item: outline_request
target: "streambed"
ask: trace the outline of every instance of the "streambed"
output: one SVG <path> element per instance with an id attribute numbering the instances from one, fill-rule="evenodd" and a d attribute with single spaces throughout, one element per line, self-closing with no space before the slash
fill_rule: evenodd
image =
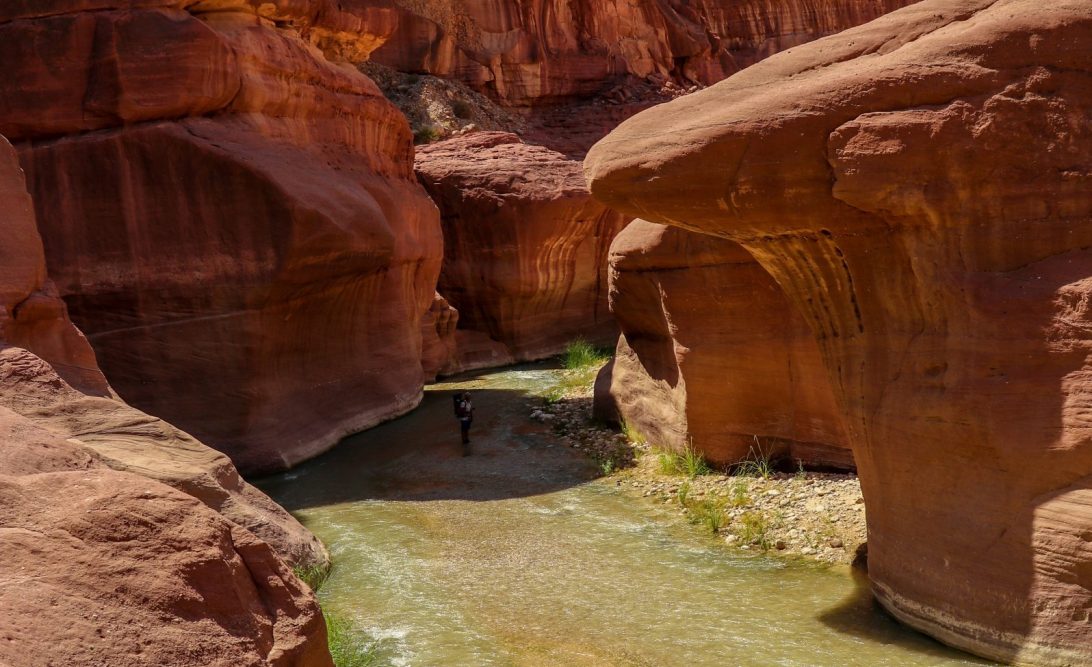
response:
<path id="1" fill-rule="evenodd" d="M 682 521 L 671 509 L 629 496 L 609 482 L 597 479 L 594 465 L 559 443 L 549 428 L 527 419 L 535 395 L 553 382 L 554 372 L 540 364 L 457 377 L 428 388 L 422 406 L 407 416 L 349 438 L 331 452 L 292 471 L 260 482 L 260 487 L 295 514 L 329 546 L 336 566 L 319 594 L 323 607 L 371 633 L 379 642 L 380 664 L 413 666 L 769 666 L 935 666 L 988 664 L 947 648 L 892 621 L 873 604 L 863 577 L 842 566 L 831 568 L 731 550 Z M 450 394 L 458 389 L 472 391 L 476 410 L 471 456 L 463 457 Z"/>

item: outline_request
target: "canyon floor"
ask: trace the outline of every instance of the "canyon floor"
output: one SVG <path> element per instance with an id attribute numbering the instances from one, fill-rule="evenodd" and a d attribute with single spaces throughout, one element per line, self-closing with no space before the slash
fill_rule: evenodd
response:
<path id="1" fill-rule="evenodd" d="M 380 665 L 756 665 L 983 665 L 898 624 L 876 607 L 862 574 L 850 566 L 774 556 L 753 544 L 747 551 L 724 544 L 729 529 L 717 535 L 688 521 L 675 500 L 661 502 L 653 488 L 681 484 L 683 477 L 659 479 L 657 471 L 641 472 L 657 458 L 652 454 L 638 457 L 636 466 L 604 475 L 604 459 L 571 445 L 555 425 L 529 418 L 530 412 L 579 403 L 557 397 L 555 386 L 572 380 L 548 364 L 534 364 L 450 378 L 427 389 L 422 406 L 408 415 L 349 438 L 332 451 L 285 474 L 258 482 L 329 546 L 335 566 L 318 595 L 324 608 L 372 637 Z M 471 455 L 463 458 L 450 395 L 456 391 L 472 391 L 476 408 Z M 694 498 L 714 495 L 724 476 L 704 475 L 690 482 Z M 792 488 L 800 479 L 751 479 L 756 488 Z"/>
<path id="2" fill-rule="evenodd" d="M 800 466 L 791 472 L 762 456 L 762 444 L 757 438 L 751 459 L 732 472 L 711 469 L 702 462 L 663 451 L 631 429 L 623 433 L 592 418 L 593 381 L 599 365 L 582 369 L 557 371 L 558 379 L 539 403 L 531 402 L 530 419 L 550 425 L 565 444 L 591 458 L 605 477 L 626 493 L 674 509 L 702 532 L 720 537 L 727 545 L 746 551 L 761 551 L 788 557 L 801 557 L 822 562 L 865 565 L 866 541 L 865 506 L 856 474 L 807 470 Z"/>

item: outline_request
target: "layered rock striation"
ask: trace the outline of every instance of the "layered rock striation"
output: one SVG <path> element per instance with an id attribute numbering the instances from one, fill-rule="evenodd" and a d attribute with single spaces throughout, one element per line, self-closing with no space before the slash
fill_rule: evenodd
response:
<path id="1" fill-rule="evenodd" d="M 421 397 L 421 318 L 431 305 L 442 252 L 436 209 L 413 176 L 411 134 L 403 117 L 366 77 L 347 65 L 334 65 L 308 40 L 344 57 L 367 41 L 363 22 L 373 15 L 365 3 L 239 2 L 75 3 L 18 4 L 0 11 L 0 56 L 13 74 L 0 82 L 0 130 L 17 143 L 34 199 L 53 280 L 74 321 L 85 331 L 109 380 L 127 402 L 180 426 L 229 455 L 245 472 L 280 470 L 331 447 L 340 437 L 411 409 Z"/>
<path id="2" fill-rule="evenodd" d="M 1038 3 L 1025 0 L 928 0 L 868 24 L 773 57 L 714 87 L 633 117 L 592 150 L 585 165 L 595 196 L 618 210 L 737 241 L 768 271 L 813 329 L 853 448 L 868 509 L 869 573 L 877 599 L 898 618 L 948 643 L 988 657 L 1053 665 L 1092 661 L 1086 611 L 1091 604 L 1092 450 L 1089 431 L 1089 300 L 1092 238 L 1092 16 L 1085 2 Z"/>
<path id="3" fill-rule="evenodd" d="M 486 335 L 504 347 L 500 358 L 527 360 L 554 355 L 575 337 L 601 342 L 612 341 L 617 332 L 606 303 L 606 258 L 611 240 L 624 224 L 624 217 L 592 199 L 584 182 L 580 163 L 545 147 L 524 143 L 514 133 L 480 132 L 419 148 L 415 166 L 420 180 L 440 208 L 444 235 L 444 261 L 438 289 L 459 313 L 459 329 Z M 462 367 L 474 364 L 471 358 L 457 363 Z"/>
<path id="4" fill-rule="evenodd" d="M 322 545 L 279 506 L 242 480 L 228 459 L 182 432 L 119 401 L 105 381 L 89 345 L 68 318 L 65 306 L 50 287 L 32 207 L 14 149 L 0 136 L 0 533 L 0 600 L 1 664 L 127 665 L 202 664 L 279 665 L 331 665 L 323 620 L 312 594 L 293 574 L 285 563 L 324 566 L 329 560 Z"/>
<path id="5" fill-rule="evenodd" d="M 747 459 L 766 458 L 814 467 L 853 468 L 853 461 L 818 346 L 806 322 L 791 306 L 769 274 L 741 246 L 728 240 L 636 219 L 615 238 L 610 251 L 610 305 L 621 329 L 614 361 L 601 372 L 595 398 L 595 411 L 601 418 L 624 421 L 658 446 L 681 450 L 692 447 L 716 465 L 731 465 Z"/>
<path id="6" fill-rule="evenodd" d="M 479 91 L 516 106 L 539 105 L 601 93 L 626 77 L 682 80 L 709 85 L 771 54 L 872 19 L 915 0 L 794 0 L 772 3 L 761 0 L 704 0 L 700 2 L 586 2 L 564 3 L 540 0 L 503 3 L 433 2 L 394 0 L 394 25 L 388 22 L 374 32 L 390 31 L 370 58 L 401 70 L 460 79 Z"/>

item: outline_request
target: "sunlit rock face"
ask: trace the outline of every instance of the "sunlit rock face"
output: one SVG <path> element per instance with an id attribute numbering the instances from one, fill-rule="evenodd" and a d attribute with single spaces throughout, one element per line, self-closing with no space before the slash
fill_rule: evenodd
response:
<path id="1" fill-rule="evenodd" d="M 741 246 L 728 240 L 637 219 L 615 238 L 610 251 L 610 304 L 622 331 L 613 364 L 605 368 L 597 384 L 596 411 L 601 418 L 624 421 L 657 446 L 682 450 L 690 446 L 716 465 L 731 465 L 747 459 L 769 458 L 795 465 L 850 469 L 854 464 L 819 350 L 806 321 L 793 309 L 771 277 Z"/>
<path id="2" fill-rule="evenodd" d="M 870 20 L 915 0 L 790 0 L 774 3 L 763 0 L 705 0 L 698 2 L 558 2 L 550 0 L 480 3 L 449 0 L 438 2 L 395 0 L 397 25 L 385 42 L 370 55 L 372 59 L 399 69 L 457 78 L 511 105 L 539 104 L 601 92 L 606 82 L 628 77 L 678 78 L 705 84 L 713 83 L 776 52 Z"/>
<path id="3" fill-rule="evenodd" d="M 1092 661 L 1087 609 L 1091 606 L 1092 463 L 1088 301 L 1092 284 L 1092 15 L 1086 2 L 927 0 L 866 25 L 774 56 L 707 90 L 636 115 L 591 150 L 585 165 L 594 196 L 618 211 L 730 239 L 742 245 L 775 280 L 815 333 L 857 463 L 868 507 L 870 575 L 877 598 L 898 618 L 942 640 L 989 657 L 1061 665 Z"/>
<path id="4" fill-rule="evenodd" d="M 573 338 L 609 343 L 617 333 L 606 302 L 606 259 L 611 240 L 624 224 L 624 217 L 592 199 L 583 178 L 581 163 L 544 147 L 525 143 L 512 133 L 480 132 L 419 148 L 415 165 L 420 179 L 441 210 L 444 235 L 444 261 L 438 289 L 459 313 L 459 328 L 487 336 L 507 352 L 498 356 L 519 360 L 535 359 L 558 353 Z M 469 346 L 459 367 L 473 366 L 476 346 Z"/>
<path id="5" fill-rule="evenodd" d="M 431 303 L 442 253 L 437 211 L 413 175 L 410 128 L 369 79 L 347 65 L 333 65 L 309 40 L 336 54 L 341 34 L 346 49 L 361 48 L 353 17 L 363 21 L 370 9 L 343 2 L 334 14 L 324 3 L 164 2 L 158 8 L 116 10 L 117 3 L 73 2 L 0 9 L 0 31 L 0 57 L 13 75 L 0 82 L 0 130 L 16 142 L 34 199 L 51 275 L 74 320 L 86 333 L 107 376 L 126 401 L 186 429 L 227 454 L 246 472 L 278 470 L 325 450 L 341 437 L 411 409 L 421 397 L 421 319 Z"/>
<path id="6" fill-rule="evenodd" d="M 16 665 L 31 659 L 54 664 L 134 665 L 228 660 L 235 664 L 330 665 L 322 617 L 312 594 L 292 574 L 285 562 L 307 566 L 329 563 L 323 545 L 284 510 L 240 478 L 229 459 L 168 424 L 128 406 L 116 397 L 100 372 L 90 346 L 70 320 L 48 277 L 32 204 L 14 149 L 0 136 L 0 534 L 0 579 L 8 583 L 0 588 L 1 663 Z"/>

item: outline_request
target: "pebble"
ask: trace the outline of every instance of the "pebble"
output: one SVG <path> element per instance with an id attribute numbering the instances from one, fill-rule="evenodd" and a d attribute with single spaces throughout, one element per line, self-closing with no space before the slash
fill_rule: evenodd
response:
<path id="1" fill-rule="evenodd" d="M 831 538 L 828 543 L 831 548 L 842 548 L 844 545 L 842 540 L 838 538 Z"/>

